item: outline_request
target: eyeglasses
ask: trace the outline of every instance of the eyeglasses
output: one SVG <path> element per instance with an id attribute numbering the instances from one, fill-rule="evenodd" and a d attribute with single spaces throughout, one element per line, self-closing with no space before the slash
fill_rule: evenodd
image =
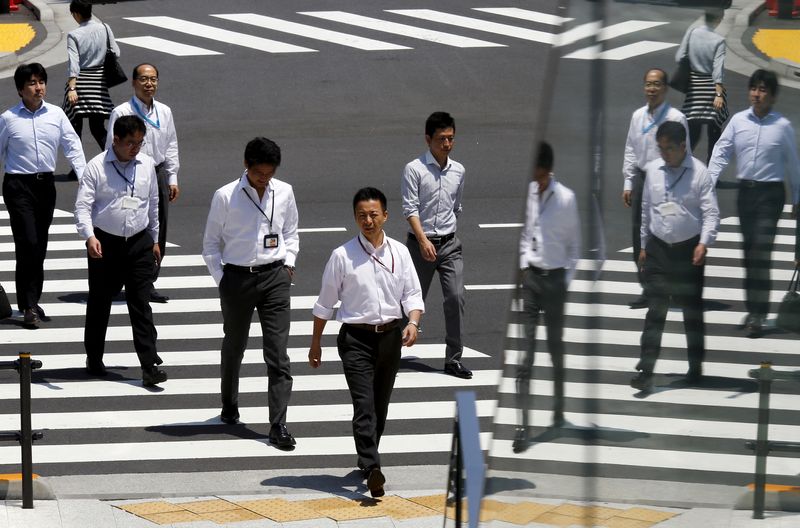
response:
<path id="1" fill-rule="evenodd" d="M 140 83 L 145 84 L 149 82 L 153 84 L 157 84 L 159 79 L 155 76 L 151 77 L 140 76 L 136 78 Z"/>
<path id="2" fill-rule="evenodd" d="M 434 140 L 440 143 L 453 143 L 455 138 L 453 137 L 455 136 L 440 136 L 442 137 L 438 137 L 434 138 Z"/>
<path id="3" fill-rule="evenodd" d="M 145 140 L 138 142 L 131 141 L 127 141 L 123 143 L 124 146 L 129 149 L 135 149 L 133 148 L 139 149 L 145 145 Z"/>
<path id="4" fill-rule="evenodd" d="M 663 82 L 659 81 L 647 81 L 649 82 L 645 82 L 645 87 L 649 88 L 652 87 L 659 88 L 664 86 L 665 85 Z"/>

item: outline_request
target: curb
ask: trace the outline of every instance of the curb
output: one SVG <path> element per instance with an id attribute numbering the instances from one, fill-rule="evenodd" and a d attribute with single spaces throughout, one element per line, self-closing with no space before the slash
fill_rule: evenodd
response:
<path id="1" fill-rule="evenodd" d="M 0 55 L 0 78 L 7 78 L 13 76 L 13 70 L 20 64 L 35 60 L 53 50 L 61 45 L 65 34 L 57 22 L 55 12 L 45 0 L 23 0 L 23 4 L 34 13 L 36 17 L 44 26 L 46 36 L 43 42 L 23 54 L 11 53 Z M 58 63 L 54 62 L 50 64 L 42 64 L 46 67 Z"/>

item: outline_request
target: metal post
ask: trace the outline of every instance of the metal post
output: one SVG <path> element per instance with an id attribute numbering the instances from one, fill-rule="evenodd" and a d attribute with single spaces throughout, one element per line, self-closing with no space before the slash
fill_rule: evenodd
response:
<path id="1" fill-rule="evenodd" d="M 22 479 L 23 509 L 33 509 L 33 493 L 32 444 L 33 440 L 31 422 L 31 358 L 29 353 L 19 353 L 20 394 L 20 421 L 21 425 L 20 436 L 22 468 Z"/>
<path id="2" fill-rule="evenodd" d="M 755 452 L 756 458 L 754 490 L 753 519 L 764 519 L 766 472 L 767 457 L 769 450 L 768 439 L 769 417 L 770 411 L 769 402 L 772 379 L 771 362 L 762 362 L 758 372 L 759 394 L 759 402 L 757 436 Z"/>

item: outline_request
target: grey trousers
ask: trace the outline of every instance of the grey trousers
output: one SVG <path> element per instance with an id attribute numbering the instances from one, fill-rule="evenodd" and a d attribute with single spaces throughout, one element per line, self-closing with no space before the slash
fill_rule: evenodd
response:
<path id="1" fill-rule="evenodd" d="M 419 249 L 419 244 L 416 239 L 409 237 L 407 241 L 407 245 L 421 285 L 423 300 L 427 298 L 434 272 L 438 272 L 442 290 L 445 321 L 446 364 L 461 360 L 463 348 L 462 341 L 462 325 L 465 301 L 463 275 L 462 246 L 459 237 L 455 236 L 440 246 L 436 246 L 437 257 L 434 263 L 424 260 Z"/>
<path id="2" fill-rule="evenodd" d="M 156 167 L 159 200 L 158 203 L 159 232 L 157 244 L 159 245 L 162 261 L 165 256 L 166 252 L 167 229 L 168 223 L 169 194 L 169 178 L 162 164 Z M 157 265 L 154 272 L 153 282 L 157 280 L 160 272 L 161 266 Z"/>
<path id="3" fill-rule="evenodd" d="M 231 415 L 238 410 L 239 375 L 244 352 L 247 345 L 253 309 L 257 310 L 263 334 L 263 356 L 268 369 L 268 394 L 269 420 L 271 425 L 285 423 L 288 404 L 291 394 L 293 382 L 287 348 L 290 323 L 290 276 L 281 264 L 260 273 L 225 270 L 219 288 L 224 326 L 224 334 L 221 353 L 221 397 L 223 409 Z"/>

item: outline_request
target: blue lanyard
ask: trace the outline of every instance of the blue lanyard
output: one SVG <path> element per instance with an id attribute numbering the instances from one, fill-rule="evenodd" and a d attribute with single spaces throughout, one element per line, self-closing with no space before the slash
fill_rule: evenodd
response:
<path id="1" fill-rule="evenodd" d="M 146 116 L 142 109 L 135 100 L 132 96 L 131 102 L 134 109 L 137 114 L 145 121 L 156 129 L 160 129 L 160 119 L 158 115 L 157 107 L 155 104 L 155 100 L 153 100 L 153 109 L 156 114 L 156 121 L 154 122 Z"/>
<path id="2" fill-rule="evenodd" d="M 120 177 L 125 181 L 130 188 L 131 192 L 131 197 L 134 197 L 134 192 L 136 172 L 136 165 L 134 160 L 134 166 L 132 179 L 129 180 L 124 174 L 125 169 L 124 167 L 122 172 L 117 168 L 116 163 L 113 159 L 112 161 L 112 165 L 115 170 Z"/>
<path id="3" fill-rule="evenodd" d="M 650 131 L 650 130 L 661 122 L 670 108 L 670 105 L 667 103 L 665 103 L 662 109 L 659 113 L 650 124 L 642 128 L 642 133 L 645 134 Z"/>

